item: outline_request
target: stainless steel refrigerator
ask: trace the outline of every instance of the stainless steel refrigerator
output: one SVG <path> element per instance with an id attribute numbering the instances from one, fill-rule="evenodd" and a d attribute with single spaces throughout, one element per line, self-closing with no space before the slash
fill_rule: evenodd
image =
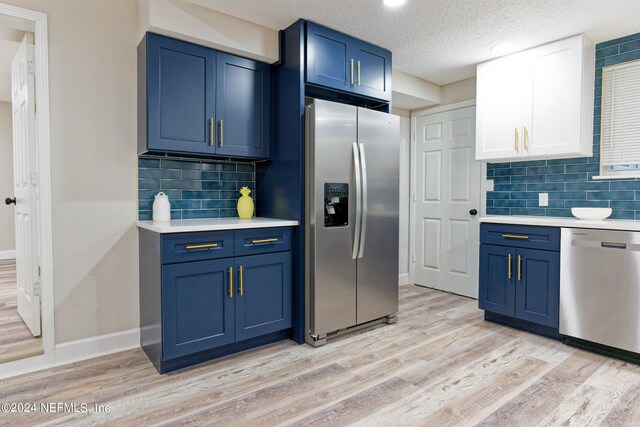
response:
<path id="1" fill-rule="evenodd" d="M 377 320 L 393 323 L 398 307 L 399 172 L 399 118 L 393 115 L 348 105 L 313 99 L 306 108 L 306 219 L 306 341 L 315 346 L 325 344 L 328 337 Z"/>

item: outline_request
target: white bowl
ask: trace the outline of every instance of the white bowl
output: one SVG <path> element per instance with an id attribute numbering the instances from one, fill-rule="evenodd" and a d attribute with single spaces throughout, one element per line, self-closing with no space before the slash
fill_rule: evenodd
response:
<path id="1" fill-rule="evenodd" d="M 603 220 L 609 217 L 612 213 L 612 208 L 572 208 L 571 213 L 577 218 L 583 220 Z"/>

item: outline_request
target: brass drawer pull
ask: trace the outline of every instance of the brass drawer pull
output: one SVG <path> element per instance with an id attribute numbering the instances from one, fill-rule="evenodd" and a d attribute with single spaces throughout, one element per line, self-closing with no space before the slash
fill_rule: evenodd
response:
<path id="1" fill-rule="evenodd" d="M 216 119 L 212 118 L 210 120 L 210 145 L 213 146 L 215 145 L 215 120 Z"/>
<path id="2" fill-rule="evenodd" d="M 521 279 L 521 264 L 522 258 L 519 254 L 518 259 L 518 281 L 522 280 Z"/>
<path id="3" fill-rule="evenodd" d="M 269 243 L 277 242 L 280 239 L 276 238 L 270 238 L 266 239 L 254 240 L 253 239 L 252 244 Z"/>
<path id="4" fill-rule="evenodd" d="M 351 59 L 350 62 L 350 84 L 353 85 L 354 83 L 354 59 Z"/>
<path id="5" fill-rule="evenodd" d="M 357 64 L 357 83 L 359 87 L 361 84 L 361 63 L 358 59 Z"/>
<path id="6" fill-rule="evenodd" d="M 221 119 L 219 123 L 220 125 L 220 146 L 221 148 L 224 147 L 224 121 Z"/>
<path id="7" fill-rule="evenodd" d="M 514 135 L 514 149 L 517 153 L 519 150 L 519 139 L 518 130 L 519 129 L 515 128 Z"/>
<path id="8" fill-rule="evenodd" d="M 502 234 L 503 239 L 504 238 L 511 239 L 517 239 L 528 240 L 530 236 L 520 235 Z"/>
<path id="9" fill-rule="evenodd" d="M 216 243 L 210 243 L 208 244 L 192 245 L 186 246 L 186 249 L 189 250 L 194 249 L 198 249 L 211 248 L 218 247 L 218 244 Z"/>
<path id="10" fill-rule="evenodd" d="M 508 279 L 511 279 L 512 275 L 512 271 L 511 267 L 512 261 L 512 255 L 510 254 L 508 254 Z"/>
<path id="11" fill-rule="evenodd" d="M 524 127 L 524 150 L 528 152 L 528 132 L 526 127 Z"/>
<path id="12" fill-rule="evenodd" d="M 229 290 L 228 290 L 230 298 L 233 298 L 233 267 L 229 267 Z"/>
<path id="13" fill-rule="evenodd" d="M 243 265 L 239 266 L 240 280 L 240 286 L 239 290 L 240 296 L 243 296 Z"/>

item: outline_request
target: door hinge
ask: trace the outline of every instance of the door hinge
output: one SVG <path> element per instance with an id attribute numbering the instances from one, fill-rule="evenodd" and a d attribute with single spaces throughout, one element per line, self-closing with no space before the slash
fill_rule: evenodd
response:
<path id="1" fill-rule="evenodd" d="M 416 139 L 416 133 L 414 130 L 412 137 L 413 137 L 413 140 L 415 143 Z"/>
<path id="2" fill-rule="evenodd" d="M 41 268 L 42 267 L 38 266 L 38 277 L 41 277 Z"/>
<path id="3" fill-rule="evenodd" d="M 414 203 L 418 200 L 417 199 L 415 191 L 412 195 L 412 200 Z"/>
<path id="4" fill-rule="evenodd" d="M 413 264 L 414 262 L 415 264 L 415 254 L 412 254 L 411 259 Z"/>
<path id="5" fill-rule="evenodd" d="M 33 286 L 33 295 L 36 296 L 41 296 L 41 284 L 40 282 L 36 282 Z"/>
<path id="6" fill-rule="evenodd" d="M 29 74 L 34 75 L 35 75 L 35 66 L 34 61 L 28 61 L 27 64 L 27 69 Z"/>

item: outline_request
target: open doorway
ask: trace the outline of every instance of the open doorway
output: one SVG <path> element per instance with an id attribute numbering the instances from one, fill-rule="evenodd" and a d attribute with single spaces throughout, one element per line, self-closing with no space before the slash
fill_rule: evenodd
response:
<path id="1" fill-rule="evenodd" d="M 39 218 L 38 146 L 36 138 L 35 66 L 34 61 L 34 33 L 29 28 L 8 17 L 0 16 L 0 193 L 4 200 L 0 213 L 0 363 L 21 359 L 43 353 L 41 318 L 41 308 Z"/>

